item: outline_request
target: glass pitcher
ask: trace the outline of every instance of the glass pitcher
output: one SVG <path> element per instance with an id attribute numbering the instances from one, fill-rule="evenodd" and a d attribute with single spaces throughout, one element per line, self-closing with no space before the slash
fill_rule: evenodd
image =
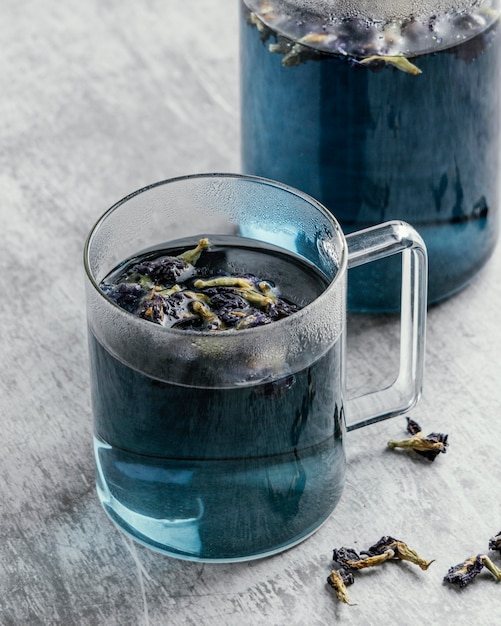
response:
<path id="1" fill-rule="evenodd" d="M 296 186 L 318 199 L 336 215 L 346 233 L 391 219 L 404 219 L 418 230 L 426 243 L 429 257 L 429 303 L 436 303 L 462 289 L 487 261 L 495 247 L 498 229 L 500 112 L 500 37 L 498 0 L 448 0 L 412 2 L 408 0 L 371 1 L 365 0 L 242 0 L 241 9 L 242 171 L 268 177 Z M 352 271 L 348 298 L 350 310 L 389 311 L 399 308 L 399 265 L 393 259 Z"/>

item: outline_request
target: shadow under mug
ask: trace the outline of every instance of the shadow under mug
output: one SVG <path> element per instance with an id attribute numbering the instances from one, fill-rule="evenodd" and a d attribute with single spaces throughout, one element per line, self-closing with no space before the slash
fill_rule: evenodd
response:
<path id="1" fill-rule="evenodd" d="M 143 544 L 174 557 L 200 561 L 233 561 L 257 558 L 281 551 L 307 538 L 330 516 L 343 491 L 346 466 L 344 443 L 345 432 L 408 411 L 418 400 L 422 387 L 426 310 L 427 251 L 418 233 L 404 222 L 390 222 L 345 237 L 334 217 L 320 203 L 300 191 L 267 179 L 231 174 L 203 174 L 172 179 L 141 189 L 118 202 L 101 217 L 87 238 L 84 253 L 97 489 L 103 508 L 118 527 Z M 145 250 L 161 250 L 176 245 L 192 247 L 201 236 L 210 238 L 225 266 L 239 273 L 252 273 L 278 284 L 282 296 L 303 306 L 298 312 L 271 324 L 237 331 L 172 330 L 140 318 L 116 306 L 99 288 L 100 282 L 119 264 Z M 402 258 L 400 371 L 393 385 L 356 398 L 347 398 L 345 380 L 346 285 L 348 268 L 399 253 Z"/>

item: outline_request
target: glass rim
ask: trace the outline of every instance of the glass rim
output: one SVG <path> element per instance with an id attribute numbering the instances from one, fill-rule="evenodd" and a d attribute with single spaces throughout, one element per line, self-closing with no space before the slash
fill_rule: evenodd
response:
<path id="1" fill-rule="evenodd" d="M 143 319 L 124 309 L 111 300 L 102 290 L 91 269 L 90 261 L 92 241 L 103 223 L 123 205 L 133 198 L 147 192 L 152 189 L 175 183 L 193 180 L 225 178 L 225 179 L 244 180 L 265 185 L 279 189 L 296 196 L 310 204 L 332 223 L 341 244 L 341 251 L 338 268 L 333 278 L 323 292 L 311 302 L 289 316 L 265 325 L 239 330 L 238 335 L 252 333 L 287 323 L 290 317 L 294 317 L 316 305 L 333 290 L 337 288 L 337 284 L 346 273 L 348 264 L 348 245 L 344 234 L 335 216 L 320 202 L 305 192 L 284 183 L 275 180 L 253 175 L 227 172 L 210 172 L 183 175 L 169 178 L 149 184 L 130 193 L 120 199 L 100 215 L 91 228 L 85 240 L 83 255 L 85 273 L 89 282 L 103 300 L 129 318 L 133 318 L 138 323 L 152 325 L 151 321 Z M 155 324 L 156 332 L 168 333 L 177 336 L 212 336 L 217 335 L 221 339 L 225 336 L 234 336 L 233 332 L 184 329 L 178 329 Z"/>

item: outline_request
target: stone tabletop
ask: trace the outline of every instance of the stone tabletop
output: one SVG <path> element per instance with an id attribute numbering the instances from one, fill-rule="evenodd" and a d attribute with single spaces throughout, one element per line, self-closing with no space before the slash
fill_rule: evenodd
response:
<path id="1" fill-rule="evenodd" d="M 441 582 L 449 567 L 476 553 L 489 553 L 501 567 L 501 555 L 488 551 L 488 539 L 501 530 L 501 334 L 499 330 L 501 255 L 499 248 L 481 274 L 460 294 L 429 311 L 425 385 L 422 400 L 410 414 L 425 430 L 449 433 L 449 449 L 432 463 L 410 452 L 387 449 L 387 440 L 406 435 L 403 416 L 347 434 L 348 476 L 343 498 L 329 520 L 314 536 L 293 549 L 270 558 L 235 564 L 204 564 L 174 560 L 137 545 L 116 530 L 102 510 L 95 493 L 82 260 L 84 237 L 100 214 L 122 196 L 156 181 L 188 173 L 239 170 L 238 45 L 236 0 L 133 1 L 97 0 L 54 2 L 48 0 L 3 0 L 0 12 L 0 208 L 2 229 L 0 251 L 0 413 L 2 422 L 0 537 L 0 625 L 51 625 L 244 625 L 261 624 L 311 626 L 339 623 L 348 625 L 501 624 L 501 586 L 486 570 L 464 591 Z M 394 372 L 399 323 L 393 316 L 350 316 L 348 328 L 349 378 L 353 394 L 389 382 Z M 359 574 L 349 593 L 354 606 L 340 604 L 326 583 L 334 547 L 349 546 L 361 551 L 384 535 L 399 537 L 433 563 L 426 572 L 407 562 L 393 562 Z"/>

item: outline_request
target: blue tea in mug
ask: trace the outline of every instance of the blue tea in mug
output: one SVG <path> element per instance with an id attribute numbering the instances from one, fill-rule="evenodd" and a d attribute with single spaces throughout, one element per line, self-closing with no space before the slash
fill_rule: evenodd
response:
<path id="1" fill-rule="evenodd" d="M 117 358 L 89 331 L 90 344 L 98 495 L 111 518 L 138 540 L 164 552 L 190 559 L 231 560 L 278 551 L 308 536 L 329 516 L 340 497 L 344 481 L 343 416 L 340 369 L 341 340 L 307 368 L 276 377 L 272 361 L 261 372 L 257 363 L 254 382 L 223 388 L 198 386 L 196 372 L 192 376 L 188 366 L 182 384 L 154 379 Z M 191 302 L 182 309 L 175 324 L 181 334 L 204 326 L 204 318 L 191 313 L 193 285 L 201 277 L 257 274 L 290 302 L 303 308 L 321 294 L 329 284 L 325 276 L 299 256 L 244 238 L 220 237 L 213 242 L 209 250 L 203 252 L 187 285 Z M 117 281 L 121 283 L 121 304 L 130 311 L 144 298 L 144 276 L 137 277 L 136 267 L 146 272 L 152 259 L 178 256 L 198 238 L 188 244 L 155 251 L 127 260 L 104 279 L 102 289 L 113 296 L 109 288 Z M 225 286 L 198 291 L 198 296 L 207 308 L 218 299 L 244 290 Z M 238 302 L 231 307 L 241 328 L 245 319 L 255 320 L 254 306 L 249 314 Z M 151 315 L 154 301 L 146 295 L 147 306 L 141 310 Z M 234 326 L 212 332 L 244 332 Z M 180 295 L 174 291 L 163 310 Z"/>
<path id="2" fill-rule="evenodd" d="M 230 561 L 262 557 L 285 549 L 307 538 L 331 515 L 340 497 L 345 480 L 344 432 L 405 412 L 418 400 L 422 386 L 426 304 L 426 249 L 416 230 L 398 221 L 345 237 L 333 216 L 314 199 L 300 191 L 266 179 L 231 174 L 203 174 L 164 181 L 137 191 L 118 202 L 100 218 L 88 236 L 84 254 L 97 490 L 104 509 L 119 528 L 143 544 L 174 557 L 202 561 Z M 394 385 L 354 399 L 345 396 L 346 269 L 397 253 L 402 259 L 402 294 L 400 370 Z"/>

